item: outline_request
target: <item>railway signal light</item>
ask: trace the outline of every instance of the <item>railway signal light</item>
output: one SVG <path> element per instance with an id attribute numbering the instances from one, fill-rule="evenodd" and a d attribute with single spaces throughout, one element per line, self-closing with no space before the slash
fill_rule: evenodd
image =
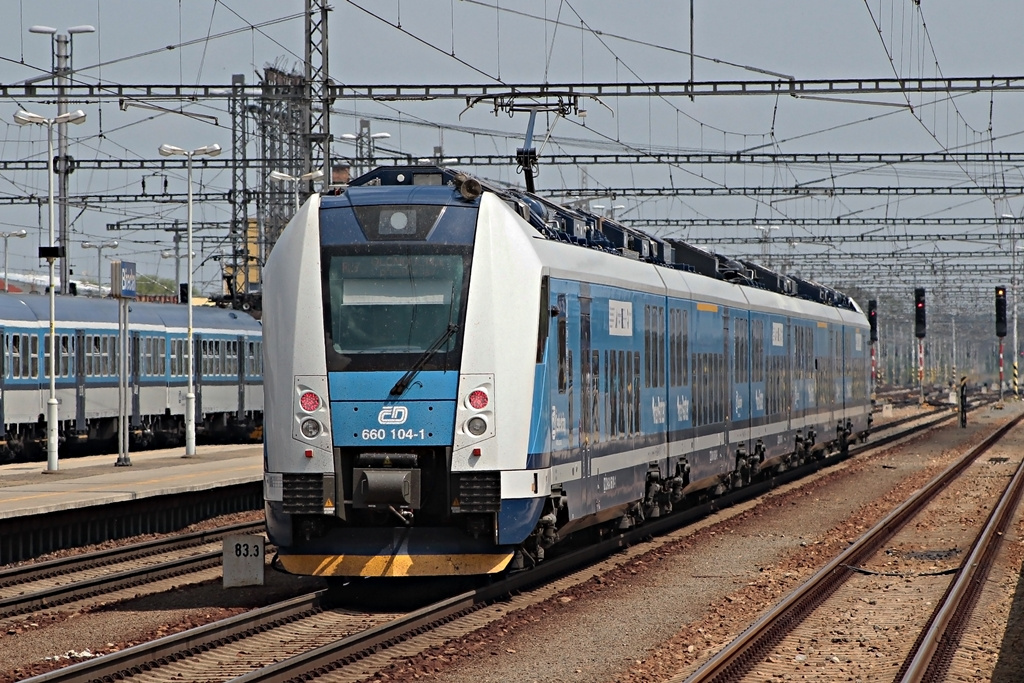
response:
<path id="1" fill-rule="evenodd" d="M 878 341 L 877 318 L 877 300 L 868 300 L 868 318 L 870 329 L 870 343 L 874 343 Z"/>
<path id="2" fill-rule="evenodd" d="M 1006 305 L 1006 288 L 1003 286 L 995 286 L 995 293 L 996 332 L 997 337 L 1002 338 L 1006 336 L 1007 332 Z"/>
<path id="3" fill-rule="evenodd" d="M 926 337 L 926 331 L 925 288 L 920 287 L 914 289 L 915 299 L 915 336 L 920 339 Z"/>

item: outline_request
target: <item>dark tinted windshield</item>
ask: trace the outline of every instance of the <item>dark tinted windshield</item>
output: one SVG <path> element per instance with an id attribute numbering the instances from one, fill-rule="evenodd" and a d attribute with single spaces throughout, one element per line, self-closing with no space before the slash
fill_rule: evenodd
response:
<path id="1" fill-rule="evenodd" d="M 417 358 L 442 335 L 450 323 L 460 323 L 469 256 L 461 253 L 419 253 L 359 254 L 325 254 L 325 273 L 328 356 L 328 365 L 330 370 L 405 370 L 410 358 Z M 455 359 L 446 357 L 461 347 L 461 334 L 456 332 L 438 352 L 430 365 L 438 366 L 457 364 Z"/>

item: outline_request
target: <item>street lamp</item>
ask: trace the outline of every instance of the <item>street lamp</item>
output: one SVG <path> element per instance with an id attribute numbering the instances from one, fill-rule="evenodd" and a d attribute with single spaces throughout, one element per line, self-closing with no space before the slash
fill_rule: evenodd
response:
<path id="1" fill-rule="evenodd" d="M 116 249 L 118 246 L 118 242 L 115 240 L 107 242 L 99 243 L 85 242 L 81 245 L 83 249 L 96 249 L 97 251 L 98 266 L 97 273 L 97 286 L 100 290 L 100 294 L 102 297 L 102 253 L 104 249 Z"/>
<path id="2" fill-rule="evenodd" d="M 185 156 L 187 160 L 187 274 L 188 316 L 187 339 L 187 387 L 185 413 L 186 445 L 185 457 L 195 456 L 195 404 L 193 348 L 193 309 L 192 302 L 193 280 L 193 207 L 192 176 L 193 156 L 215 156 L 221 153 L 221 147 L 217 144 L 207 145 L 190 151 L 168 144 L 162 144 L 159 148 L 159 153 L 163 156 Z"/>
<path id="3" fill-rule="evenodd" d="M 49 355 L 50 359 L 48 371 L 49 379 L 49 395 L 46 414 L 47 430 L 47 472 L 54 472 L 58 470 L 58 406 L 55 383 L 56 378 L 55 303 L 55 260 L 62 255 L 54 243 L 54 183 L 53 124 L 79 124 L 85 121 L 87 115 L 81 110 L 66 112 L 50 119 L 24 110 L 19 110 L 14 116 L 14 121 L 20 125 L 34 124 L 47 126 L 48 155 L 47 153 L 48 176 L 49 247 L 40 247 L 39 252 L 41 258 L 46 258 L 49 265 Z"/>
<path id="4" fill-rule="evenodd" d="M 318 169 L 299 176 L 295 176 L 279 171 L 271 171 L 268 177 L 272 180 L 284 182 L 289 180 L 293 185 L 295 211 L 297 212 L 299 207 L 299 183 L 315 180 L 321 178 L 324 174 L 323 170 Z"/>
<path id="5" fill-rule="evenodd" d="M 764 226 L 758 225 L 753 225 L 752 227 L 762 233 L 761 250 L 763 265 L 770 268 L 771 266 L 771 235 L 772 231 L 777 231 L 780 227 L 771 225 Z"/>
<path id="6" fill-rule="evenodd" d="M 3 273 L 4 281 L 4 291 L 9 293 L 8 270 L 8 241 L 10 237 L 24 238 L 27 234 L 26 230 L 23 229 L 15 232 L 0 232 L 0 237 L 2 237 L 4 241 L 4 269 Z"/>
<path id="7" fill-rule="evenodd" d="M 603 211 L 607 208 L 609 208 L 609 218 L 614 221 L 615 217 L 616 211 L 626 209 L 625 205 L 619 204 L 614 205 L 610 207 L 600 204 L 591 205 L 591 208 L 596 210 Z"/>
<path id="8" fill-rule="evenodd" d="M 71 170 L 66 123 L 71 122 L 60 120 L 68 111 L 67 87 L 73 71 L 72 62 L 73 40 L 76 35 L 96 32 L 95 26 L 87 25 L 79 25 L 68 28 L 65 33 L 58 33 L 57 28 L 41 25 L 33 25 L 28 29 L 30 33 L 46 35 L 51 39 L 53 60 L 51 64 L 51 73 L 29 80 L 29 84 L 52 76 L 55 80 L 57 88 L 57 146 L 56 171 L 58 175 L 57 198 L 59 242 L 65 253 L 61 260 L 61 287 L 66 293 L 70 288 L 70 267 L 69 263 L 70 247 L 68 205 L 69 188 L 68 183 Z"/>
<path id="9" fill-rule="evenodd" d="M 370 121 L 367 119 L 360 119 L 360 129 L 358 133 L 342 133 L 339 137 L 342 139 L 355 142 L 356 146 L 356 157 L 361 158 L 366 158 L 372 167 L 374 154 L 374 141 L 391 137 L 390 133 L 383 132 L 379 133 L 370 133 Z"/>

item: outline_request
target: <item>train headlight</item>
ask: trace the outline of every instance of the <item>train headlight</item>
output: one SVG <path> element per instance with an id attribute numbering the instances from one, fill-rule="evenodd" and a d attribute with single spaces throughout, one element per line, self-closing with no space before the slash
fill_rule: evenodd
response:
<path id="1" fill-rule="evenodd" d="M 321 405 L 321 399 L 315 392 L 307 391 L 300 396 L 300 407 L 307 412 L 313 412 L 319 409 Z"/>
<path id="2" fill-rule="evenodd" d="M 475 416 L 468 420 L 467 425 L 467 429 L 472 435 L 477 436 L 484 434 L 487 430 L 487 422 L 483 417 Z"/>
<path id="3" fill-rule="evenodd" d="M 487 407 L 489 400 L 486 392 L 478 389 L 470 393 L 468 397 L 468 404 L 474 409 L 481 410 Z"/>
<path id="4" fill-rule="evenodd" d="M 321 429 L 321 425 L 317 420 L 311 419 L 306 419 L 301 422 L 300 429 L 303 435 L 307 438 L 312 439 L 320 435 Z"/>

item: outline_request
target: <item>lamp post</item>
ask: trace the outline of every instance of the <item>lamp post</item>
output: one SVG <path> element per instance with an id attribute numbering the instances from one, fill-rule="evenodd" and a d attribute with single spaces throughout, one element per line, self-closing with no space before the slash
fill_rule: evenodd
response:
<path id="1" fill-rule="evenodd" d="M 619 204 L 614 205 L 607 207 L 601 204 L 596 204 L 591 206 L 591 208 L 596 210 L 603 211 L 608 207 L 609 211 L 608 217 L 612 220 L 615 221 L 615 215 L 618 210 L 622 210 L 626 208 L 625 205 Z"/>
<path id="2" fill-rule="evenodd" d="M 8 241 L 10 237 L 24 238 L 27 234 L 26 230 L 23 229 L 15 232 L 0 232 L 0 237 L 2 237 L 4 241 L 4 269 L 3 273 L 4 281 L 4 291 L 9 293 L 8 270 Z"/>
<path id="3" fill-rule="evenodd" d="M 118 246 L 118 242 L 115 240 L 107 242 L 99 243 L 85 242 L 81 245 L 83 249 L 96 249 L 97 251 L 98 266 L 97 271 L 97 287 L 102 291 L 102 253 L 104 249 L 116 249 Z"/>
<path id="4" fill-rule="evenodd" d="M 360 129 L 358 133 L 342 133 L 339 137 L 342 139 L 355 142 L 356 146 L 356 157 L 367 159 L 371 167 L 373 163 L 374 151 L 374 141 L 391 137 L 390 133 L 383 132 L 379 133 L 370 133 L 370 121 L 367 119 L 360 119 Z M 360 166 L 360 173 L 364 172 L 362 166 Z"/>
<path id="5" fill-rule="evenodd" d="M 46 412 L 47 432 L 47 472 L 58 471 L 58 403 L 56 395 L 55 288 L 55 260 L 63 254 L 54 244 L 54 183 L 53 124 L 79 124 L 85 121 L 87 115 L 81 110 L 63 113 L 56 117 L 48 119 L 40 115 L 20 110 L 14 116 L 14 121 L 20 125 L 34 124 L 47 126 L 48 155 L 47 153 L 48 176 L 49 247 L 40 247 L 39 252 L 41 258 L 46 258 L 49 265 L 49 365 L 48 369 L 49 383 L 49 395 Z"/>
<path id="6" fill-rule="evenodd" d="M 72 170 L 68 153 L 66 122 L 59 119 L 68 112 L 66 86 L 73 71 L 71 66 L 74 35 L 86 33 L 93 33 L 97 30 L 91 25 L 81 25 L 68 28 L 65 33 L 58 33 L 57 28 L 41 25 L 33 25 L 28 29 L 30 33 L 48 35 L 51 39 L 53 55 L 52 74 L 55 78 L 57 87 L 58 163 L 56 170 L 58 174 L 57 200 L 58 208 L 59 242 L 65 253 L 61 260 L 61 287 L 65 293 L 70 289 L 69 240 L 69 223 L 67 206 L 68 194 L 68 177 Z"/>
<path id="7" fill-rule="evenodd" d="M 299 207 L 299 183 L 310 181 L 323 177 L 324 173 L 321 168 L 298 176 L 294 176 L 280 171 L 271 171 L 268 177 L 272 180 L 283 182 L 288 181 L 292 182 L 292 186 L 294 194 L 294 206 L 296 213 Z"/>
<path id="8" fill-rule="evenodd" d="M 187 160 L 187 286 L 188 301 L 187 344 L 187 387 L 185 413 L 186 447 L 185 457 L 195 456 L 195 407 L 193 345 L 193 309 L 192 302 L 193 280 L 193 209 L 192 177 L 193 157 L 198 156 L 215 156 L 221 153 L 221 147 L 217 144 L 200 147 L 190 151 L 168 144 L 164 144 L 159 147 L 159 153 L 163 156 L 185 156 Z"/>
<path id="9" fill-rule="evenodd" d="M 761 254 L 764 267 L 771 268 L 771 232 L 779 229 L 779 226 L 768 225 L 766 226 L 756 225 L 751 226 L 762 233 L 761 242 Z"/>

